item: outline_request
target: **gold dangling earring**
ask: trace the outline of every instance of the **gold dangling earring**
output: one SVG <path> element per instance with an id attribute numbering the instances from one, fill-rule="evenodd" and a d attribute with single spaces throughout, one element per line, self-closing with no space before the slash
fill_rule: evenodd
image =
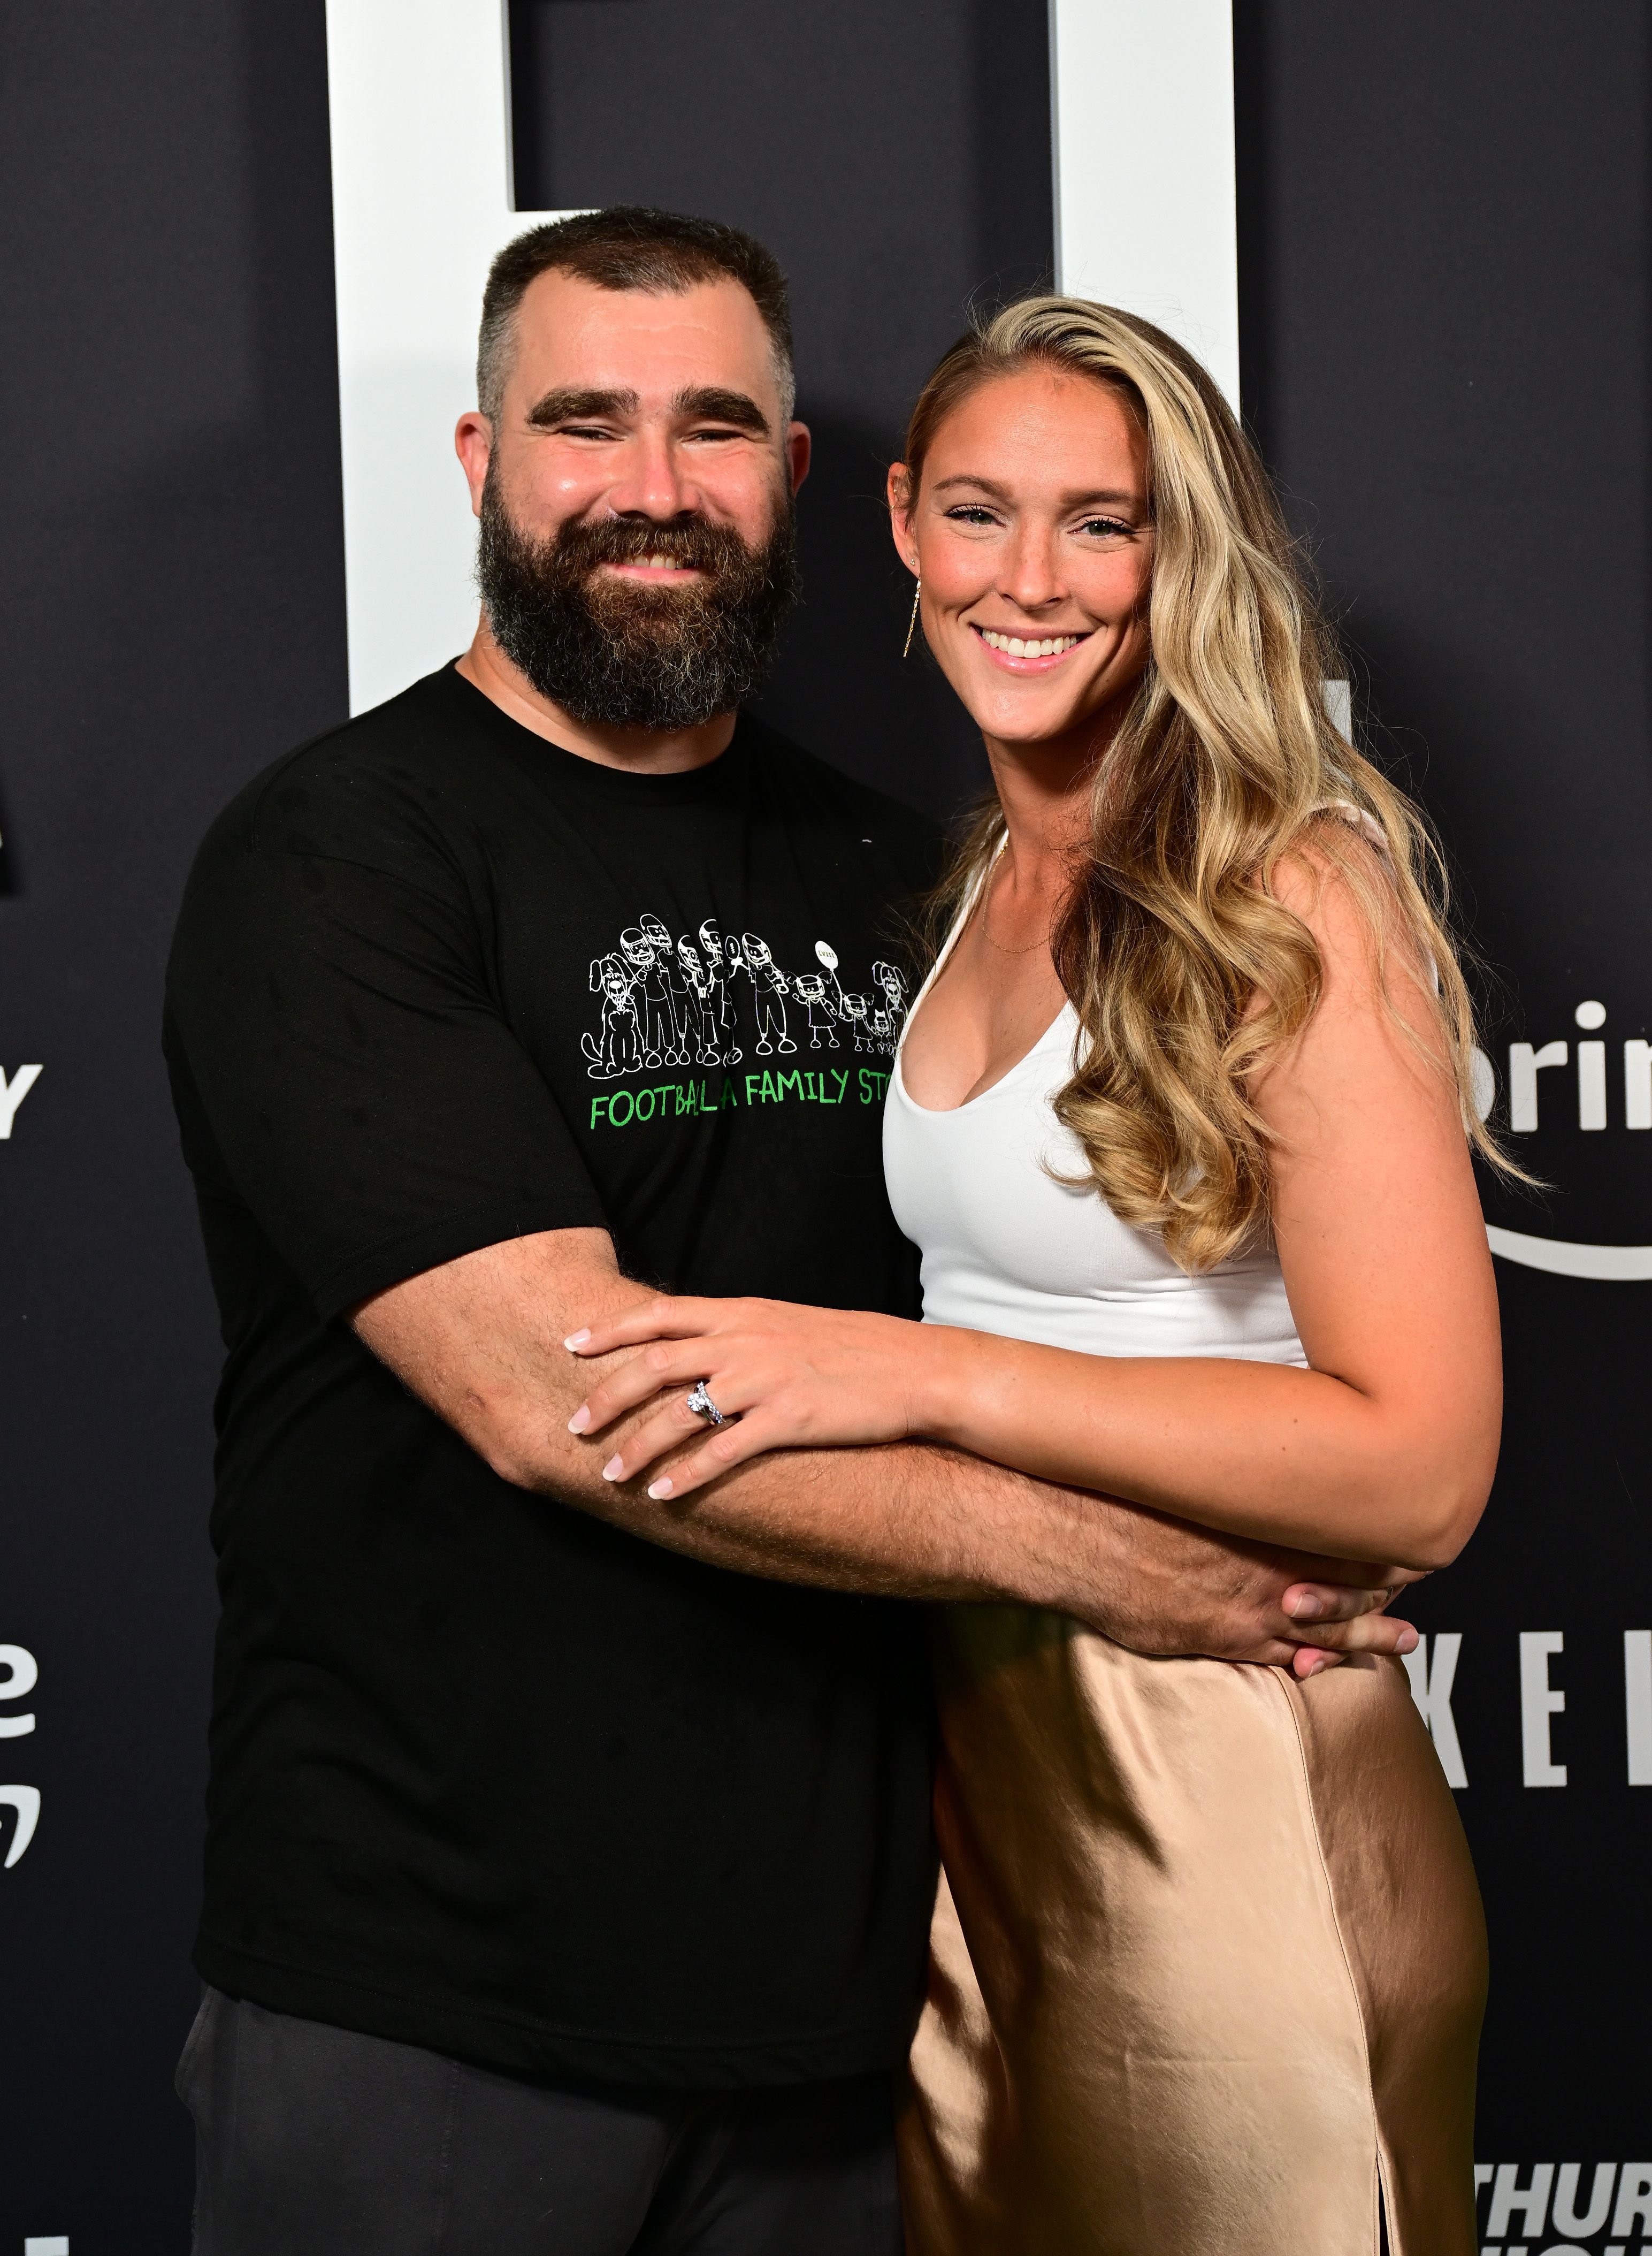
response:
<path id="1" fill-rule="evenodd" d="M 903 659 L 909 658 L 919 616 L 919 605 L 921 596 L 921 576 L 916 582 L 913 604 L 910 620 L 908 632 L 903 652 Z"/>

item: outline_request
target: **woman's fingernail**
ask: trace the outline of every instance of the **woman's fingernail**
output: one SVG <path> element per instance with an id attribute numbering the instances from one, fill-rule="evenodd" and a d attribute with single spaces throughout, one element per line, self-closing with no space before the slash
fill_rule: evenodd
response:
<path id="1" fill-rule="evenodd" d="M 591 1421 L 588 1404 L 581 1404 L 568 1421 L 567 1430 L 575 1435 L 582 1434 L 589 1428 Z"/>
<path id="2" fill-rule="evenodd" d="M 1396 1649 L 1401 1654 L 1408 1653 L 1416 1649 L 1418 1644 L 1418 1633 L 1415 1628 L 1408 1625 L 1403 1628 Z"/>
<path id="3" fill-rule="evenodd" d="M 602 1477 L 607 1481 L 612 1482 L 622 1477 L 623 1467 L 622 1457 L 616 1454 L 602 1468 Z"/>
<path id="4" fill-rule="evenodd" d="M 663 1478 L 650 1485 L 646 1492 L 649 1498 L 655 1500 L 663 1500 L 669 1498 L 672 1493 L 672 1482 L 668 1478 Z"/>
<path id="5" fill-rule="evenodd" d="M 1323 1671 L 1326 1665 L 1324 1660 L 1317 1658 L 1309 1664 L 1306 1674 L 1311 1677 L 1316 1675 Z"/>
<path id="6" fill-rule="evenodd" d="M 575 1350 L 588 1341 L 591 1336 L 588 1327 L 577 1331 L 565 1339 L 564 1346 L 570 1350 Z"/>
<path id="7" fill-rule="evenodd" d="M 1318 1618 L 1323 1609 L 1319 1599 L 1312 1594 L 1304 1592 L 1297 1598 L 1290 1609 L 1293 1618 L 1299 1620 L 1311 1621 Z"/>

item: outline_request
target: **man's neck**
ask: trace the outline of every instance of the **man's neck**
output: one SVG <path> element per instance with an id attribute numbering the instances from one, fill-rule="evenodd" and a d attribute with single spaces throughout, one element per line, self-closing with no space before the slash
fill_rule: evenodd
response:
<path id="1" fill-rule="evenodd" d="M 689 771 L 708 765 L 727 749 L 735 730 L 735 714 L 719 715 L 695 727 L 669 731 L 576 722 L 558 702 L 541 694 L 493 638 L 484 616 L 468 650 L 456 663 L 459 673 L 513 720 L 562 749 L 599 765 L 641 773 L 662 774 Z"/>

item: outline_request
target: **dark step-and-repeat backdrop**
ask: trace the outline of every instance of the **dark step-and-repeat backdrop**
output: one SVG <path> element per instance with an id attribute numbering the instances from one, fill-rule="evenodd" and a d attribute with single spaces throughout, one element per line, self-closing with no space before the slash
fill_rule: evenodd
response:
<path id="1" fill-rule="evenodd" d="M 170 2074 L 188 2020 L 214 1595 L 206 1534 L 216 1334 L 158 1055 L 159 976 L 182 877 L 199 832 L 238 784 L 398 664 L 395 606 L 369 617 L 340 436 L 358 411 L 342 215 L 391 193 L 393 162 L 331 148 L 326 0 L 62 0 L 0 12 L 0 257 L 7 335 L 0 671 L 0 2256 L 174 2256 L 186 2245 L 191 2152 Z M 1438 818 L 1487 969 L 1486 1093 L 1543 1193 L 1487 1192 L 1510 1378 L 1502 1464 L 1487 1522 L 1464 1561 L 1413 1602 L 1427 1640 L 1411 1676 L 1472 1837 L 1493 1926 L 1494 1989 L 1481 2071 L 1481 2239 L 1502 2256 L 1652 2245 L 1648 1886 L 1652 1866 L 1652 1498 L 1643 1423 L 1652 1272 L 1652 712 L 1648 709 L 1651 28 L 1643 3 L 1237 0 L 1231 50 L 1243 402 L 1346 627 L 1357 719 Z M 512 0 L 508 63 L 494 0 L 334 1 L 334 128 L 350 36 L 378 38 L 384 83 L 483 27 L 523 212 L 648 200 L 737 220 L 770 240 L 795 279 L 803 404 L 820 450 L 803 510 L 807 596 L 766 705 L 827 758 L 944 813 L 979 786 L 982 764 L 927 668 L 898 663 L 908 585 L 886 551 L 881 477 L 910 396 L 971 303 L 1051 278 L 1070 226 L 1051 189 L 1143 116 L 1174 132 L 1177 83 L 1132 76 L 1131 20 L 1179 18 L 1187 62 L 1229 67 L 1227 10 L 1185 0 L 1145 11 L 1109 0 L 843 0 L 827 11 L 720 0 Z M 1153 166 L 1131 161 L 1116 185 L 1119 239 L 1139 237 Z"/>

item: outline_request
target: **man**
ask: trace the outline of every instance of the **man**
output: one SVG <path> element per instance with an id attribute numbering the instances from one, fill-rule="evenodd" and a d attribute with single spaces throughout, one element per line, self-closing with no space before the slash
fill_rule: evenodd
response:
<path id="1" fill-rule="evenodd" d="M 563 1336 L 657 1285 L 916 1312 L 912 1258 L 882 1200 L 877 1105 L 845 1068 L 753 1062 L 764 1030 L 756 978 L 840 963 L 868 991 L 886 960 L 889 909 L 930 875 L 928 826 L 742 716 L 793 594 L 792 509 L 810 441 L 793 416 L 784 283 L 759 244 L 708 222 L 623 209 L 538 229 L 501 254 L 483 301 L 478 406 L 456 435 L 481 525 L 482 625 L 462 659 L 270 770 L 214 826 L 190 880 L 169 976 L 167 1050 L 228 1343 L 214 1531 L 222 1587 L 200 1970 L 210 1987 L 179 2075 L 200 2133 L 199 2256 L 502 2256 L 691 2250 L 852 2256 L 900 2248 L 891 2155 L 893 2086 L 918 2004 L 932 1883 L 926 1674 L 917 1598 L 1014 1598 L 1066 1610 L 1141 1647 L 1287 1660 L 1302 1640 L 1393 1649 L 1377 1591 L 1327 1588 L 1283 1610 L 1295 1563 L 921 1446 L 760 1462 L 676 1512 L 601 1477 L 608 1453 L 566 1430 L 592 1377 Z M 676 1018 L 675 946 L 740 934 L 721 1065 L 688 1060 Z"/>

